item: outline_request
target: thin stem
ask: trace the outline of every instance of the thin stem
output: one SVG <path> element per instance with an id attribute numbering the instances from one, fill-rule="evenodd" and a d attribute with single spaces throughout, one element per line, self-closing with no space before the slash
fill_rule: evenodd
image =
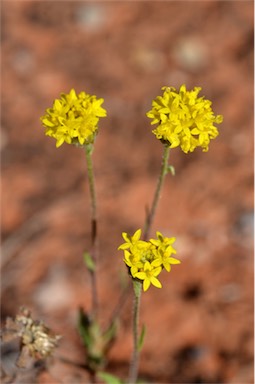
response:
<path id="1" fill-rule="evenodd" d="M 165 177 L 168 172 L 168 161 L 169 157 L 170 149 L 169 147 L 165 145 L 164 148 L 164 152 L 163 152 L 161 169 L 158 181 L 153 200 L 151 208 L 146 218 L 145 224 L 144 227 L 144 240 L 148 240 L 149 235 L 152 223 L 153 222 L 157 206 L 159 201 L 162 188 L 164 180 Z"/>
<path id="2" fill-rule="evenodd" d="M 141 295 L 141 291 L 142 285 L 141 283 L 134 280 L 133 282 L 134 290 L 133 316 L 133 350 L 130 367 L 129 374 L 129 381 L 128 379 L 129 384 L 135 384 L 137 380 L 138 373 L 139 359 L 139 338 L 138 334 L 139 316 L 140 309 Z"/>
<path id="3" fill-rule="evenodd" d="M 85 147 L 86 158 L 89 184 L 90 195 L 91 199 L 91 220 L 92 218 L 91 227 L 91 233 L 92 245 L 94 244 L 97 236 L 97 206 L 95 188 L 94 175 L 93 170 L 92 159 L 91 157 L 93 149 L 92 145 L 87 144 Z"/>
<path id="4" fill-rule="evenodd" d="M 92 312 L 95 318 L 96 317 L 98 306 L 97 282 L 96 276 L 97 254 L 98 250 L 97 249 L 97 208 L 96 197 L 94 177 L 92 159 L 91 157 L 93 149 L 93 145 L 87 144 L 85 146 L 85 150 L 87 165 L 88 177 L 89 183 L 89 187 L 91 202 L 91 240 L 92 244 L 91 257 L 94 263 L 94 270 L 90 271 L 91 275 L 92 287 Z"/>

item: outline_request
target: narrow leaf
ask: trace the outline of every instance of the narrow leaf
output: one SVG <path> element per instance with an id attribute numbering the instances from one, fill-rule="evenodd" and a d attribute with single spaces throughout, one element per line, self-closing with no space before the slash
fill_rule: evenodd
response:
<path id="1" fill-rule="evenodd" d="M 172 174 L 172 176 L 175 176 L 175 170 L 174 166 L 170 165 L 168 165 L 167 172 Z"/>
<path id="2" fill-rule="evenodd" d="M 104 380 L 105 383 L 110 384 L 122 384 L 124 383 L 121 379 L 116 376 L 109 374 L 106 372 L 99 372 L 98 374 L 97 372 L 97 376 L 101 379 Z"/>
<path id="3" fill-rule="evenodd" d="M 95 270 L 95 264 L 91 256 L 88 252 L 85 252 L 83 255 L 84 261 L 86 266 L 90 272 L 94 272 Z"/>
<path id="4" fill-rule="evenodd" d="M 83 342 L 86 347 L 89 348 L 92 343 L 90 332 L 90 326 L 91 326 L 89 318 L 82 308 L 80 308 L 79 311 L 78 326 L 78 330 L 82 339 Z"/>
<path id="5" fill-rule="evenodd" d="M 140 352 L 143 346 L 146 332 L 146 326 L 144 325 L 143 324 L 140 336 L 138 342 L 138 349 Z"/>

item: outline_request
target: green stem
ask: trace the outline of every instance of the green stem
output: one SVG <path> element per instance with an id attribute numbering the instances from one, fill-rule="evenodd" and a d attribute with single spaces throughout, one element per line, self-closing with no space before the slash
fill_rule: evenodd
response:
<path id="1" fill-rule="evenodd" d="M 93 168 L 91 154 L 92 156 L 93 146 L 89 144 L 88 143 L 85 147 L 86 158 L 89 184 L 90 195 L 91 199 L 91 232 L 92 244 L 94 244 L 97 236 L 97 206 L 96 199 L 95 186 Z"/>
<path id="2" fill-rule="evenodd" d="M 92 287 L 92 314 L 96 317 L 98 306 L 97 282 L 96 275 L 97 253 L 97 208 L 96 197 L 94 177 L 92 158 L 93 145 L 90 144 L 85 145 L 85 150 L 87 165 L 88 177 L 89 183 L 89 187 L 91 203 L 91 240 L 92 244 L 91 257 L 94 263 L 95 269 L 90 271 L 91 275 Z"/>
<path id="3" fill-rule="evenodd" d="M 158 204 L 162 188 L 165 177 L 168 172 L 168 161 L 169 157 L 170 149 L 166 144 L 164 147 L 164 152 L 163 152 L 161 169 L 157 185 L 154 196 L 152 205 L 150 210 L 146 218 L 145 224 L 144 227 L 144 240 L 148 240 L 149 235 L 152 223 L 154 219 L 155 214 Z"/>
<path id="4" fill-rule="evenodd" d="M 139 359 L 139 339 L 138 334 L 139 316 L 140 308 L 141 294 L 142 284 L 133 279 L 134 294 L 133 315 L 133 344 L 134 344 L 130 367 L 128 384 L 135 384 L 137 380 L 138 373 Z M 161 169 L 156 188 L 151 208 L 146 218 L 144 229 L 144 241 L 148 240 L 149 235 L 151 227 L 153 221 L 160 197 L 161 192 L 164 180 L 168 172 L 168 163 L 170 148 L 165 145 L 163 154 L 162 159 Z"/>
<path id="5" fill-rule="evenodd" d="M 133 350 L 130 367 L 129 374 L 129 381 L 128 379 L 129 384 L 135 384 L 137 380 L 138 373 L 139 359 L 139 338 L 138 334 L 139 316 L 140 309 L 141 295 L 142 284 L 141 283 L 134 280 L 133 281 L 134 293 L 133 314 Z"/>

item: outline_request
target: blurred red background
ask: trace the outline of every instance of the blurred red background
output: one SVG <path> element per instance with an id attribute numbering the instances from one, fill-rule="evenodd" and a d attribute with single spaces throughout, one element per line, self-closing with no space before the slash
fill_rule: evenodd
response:
<path id="1" fill-rule="evenodd" d="M 85 352 L 76 331 L 77 310 L 80 305 L 87 311 L 90 307 L 90 281 L 82 259 L 83 252 L 89 247 L 90 225 L 90 211 L 85 156 L 82 150 L 66 145 L 56 150 L 55 140 L 45 137 L 39 118 L 60 94 L 73 88 L 104 98 L 109 117 L 102 120 L 93 155 L 97 187 L 100 244 L 99 283 L 102 322 L 107 321 L 117 301 L 122 279 L 126 276 L 121 253 L 116 250 L 122 241 L 121 231 L 132 233 L 143 225 L 145 209 L 151 202 L 161 162 L 162 145 L 151 133 L 151 125 L 145 114 L 151 107 L 151 102 L 165 85 L 178 87 L 185 82 L 188 89 L 201 85 L 203 95 L 212 100 L 215 113 L 224 115 L 224 122 L 219 126 L 220 136 L 211 143 L 208 154 L 198 150 L 188 156 L 175 148 L 169 157 L 176 170 L 176 177 L 167 177 L 152 233 L 159 229 L 165 236 L 177 236 L 176 246 L 181 264 L 162 276 L 163 289 L 150 288 L 142 297 L 141 324 L 146 323 L 147 331 L 140 367 L 140 377 L 149 383 L 253 383 L 253 85 L 253 1 L 153 1 L 122 2 L 22 1 L 2 1 L 2 125 L 1 129 L 2 179 L 2 319 L 15 315 L 22 304 L 31 309 L 34 317 L 44 320 L 56 333 L 64 335 L 57 353 L 82 364 Z M 131 325 L 132 301 L 129 297 L 122 311 L 118 339 L 110 353 L 108 371 L 125 379 L 132 346 Z M 83 383 L 88 381 L 87 372 L 72 365 L 66 365 L 55 359 L 48 374 L 28 373 L 24 382 L 40 382 Z M 12 375 L 9 349 L 3 351 L 3 360 Z"/>

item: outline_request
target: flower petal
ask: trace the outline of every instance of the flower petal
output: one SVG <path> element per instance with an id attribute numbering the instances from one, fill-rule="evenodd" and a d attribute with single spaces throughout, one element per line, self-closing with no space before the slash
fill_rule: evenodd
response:
<path id="1" fill-rule="evenodd" d="M 170 264 L 180 264 L 181 262 L 181 261 L 175 258 L 171 257 L 168 259 Z"/>
<path id="2" fill-rule="evenodd" d="M 162 288 L 162 284 L 160 282 L 156 277 L 152 277 L 150 283 L 151 281 L 151 285 L 152 283 L 155 287 L 159 288 Z"/>
<path id="3" fill-rule="evenodd" d="M 143 282 L 143 290 L 146 291 L 147 291 L 150 286 L 151 282 L 149 279 L 145 279 Z"/>

